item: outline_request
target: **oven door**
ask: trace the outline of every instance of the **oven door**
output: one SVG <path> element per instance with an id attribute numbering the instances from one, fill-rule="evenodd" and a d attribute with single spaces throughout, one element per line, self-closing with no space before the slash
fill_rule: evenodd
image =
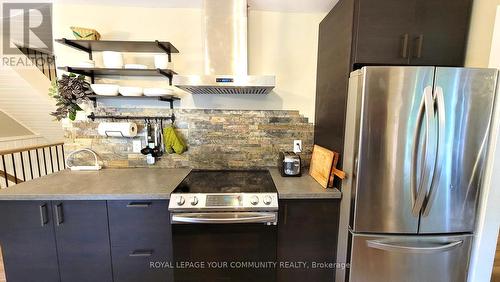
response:
<path id="1" fill-rule="evenodd" d="M 174 276 L 176 282 L 186 282 L 211 281 L 215 282 L 238 281 L 276 281 L 276 269 L 273 263 L 276 262 L 277 228 L 276 223 L 278 214 L 274 212 L 204 212 L 202 213 L 173 213 L 171 218 L 173 239 L 173 251 L 175 267 Z"/>

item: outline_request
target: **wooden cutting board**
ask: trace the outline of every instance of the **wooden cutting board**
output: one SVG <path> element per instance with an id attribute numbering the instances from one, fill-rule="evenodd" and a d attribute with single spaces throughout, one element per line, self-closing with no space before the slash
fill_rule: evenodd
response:
<path id="1" fill-rule="evenodd" d="M 340 157 L 340 154 L 337 152 L 333 151 L 334 155 L 334 158 L 332 168 L 332 172 L 330 176 L 329 183 L 329 187 L 333 187 L 334 183 L 334 177 L 336 176 L 340 178 L 341 179 L 345 179 L 346 176 L 344 171 L 340 170 L 336 168 Z"/>
<path id="2" fill-rule="evenodd" d="M 310 165 L 309 174 L 321 185 L 325 188 L 327 188 L 329 183 L 334 157 L 335 156 L 334 152 L 320 146 L 314 144 L 313 150 L 312 157 Z"/>

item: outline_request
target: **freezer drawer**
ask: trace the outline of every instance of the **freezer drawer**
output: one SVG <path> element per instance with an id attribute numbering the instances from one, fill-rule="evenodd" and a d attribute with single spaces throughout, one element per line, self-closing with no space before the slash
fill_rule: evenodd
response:
<path id="1" fill-rule="evenodd" d="M 466 282 L 468 266 L 472 235 L 448 236 L 424 236 L 420 235 L 410 236 L 386 236 L 353 234 L 350 276 L 350 282 L 398 282 L 402 281 L 409 282 Z"/>

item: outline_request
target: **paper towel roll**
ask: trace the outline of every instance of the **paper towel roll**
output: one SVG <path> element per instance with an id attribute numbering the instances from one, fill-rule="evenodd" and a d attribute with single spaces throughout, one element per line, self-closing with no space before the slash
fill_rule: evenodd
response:
<path id="1" fill-rule="evenodd" d="M 131 122 L 104 122 L 99 124 L 98 129 L 98 134 L 102 136 L 121 137 L 135 137 L 137 134 L 137 126 L 135 123 Z"/>

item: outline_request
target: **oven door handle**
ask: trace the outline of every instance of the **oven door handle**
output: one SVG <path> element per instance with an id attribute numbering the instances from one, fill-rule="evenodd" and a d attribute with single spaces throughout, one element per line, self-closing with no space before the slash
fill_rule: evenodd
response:
<path id="1" fill-rule="evenodd" d="M 224 224 L 247 223 L 256 223 L 277 224 L 277 212 L 208 212 L 206 213 L 176 213 L 172 214 L 171 220 L 171 224 Z"/>

